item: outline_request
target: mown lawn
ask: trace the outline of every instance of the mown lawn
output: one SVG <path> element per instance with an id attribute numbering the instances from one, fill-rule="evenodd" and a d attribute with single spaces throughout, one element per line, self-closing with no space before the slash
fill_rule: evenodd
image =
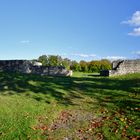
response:
<path id="1" fill-rule="evenodd" d="M 0 72 L 0 139 L 3 140 L 103 140 L 124 140 L 131 139 L 133 140 L 140 139 L 140 74 L 132 74 L 124 76 L 114 77 L 110 78 L 106 77 L 100 77 L 95 74 L 78 73 L 74 73 L 73 77 L 52 77 L 32 75 L 21 74 L 15 73 L 8 73 Z"/>

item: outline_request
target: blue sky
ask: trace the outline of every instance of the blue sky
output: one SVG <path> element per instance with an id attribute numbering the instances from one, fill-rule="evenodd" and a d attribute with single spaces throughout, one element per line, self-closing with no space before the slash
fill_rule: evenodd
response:
<path id="1" fill-rule="evenodd" d="M 37 58 L 41 55 L 45 54 L 62 55 L 62 56 L 77 60 L 92 60 L 104 58 L 114 59 L 121 58 L 126 58 L 131 59 L 140 57 L 140 0 L 0 0 L 0 59 L 30 59 Z"/>

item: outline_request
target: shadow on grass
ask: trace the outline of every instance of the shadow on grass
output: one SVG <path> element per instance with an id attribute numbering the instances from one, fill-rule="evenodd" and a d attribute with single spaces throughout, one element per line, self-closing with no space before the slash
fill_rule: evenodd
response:
<path id="1" fill-rule="evenodd" d="M 99 77 L 101 77 L 100 73 L 94 73 L 92 74 L 88 74 L 88 76 Z"/>
<path id="2" fill-rule="evenodd" d="M 81 99 L 83 95 L 84 96 L 87 96 L 95 98 L 98 102 L 99 105 L 106 106 L 116 106 L 120 108 L 125 108 L 126 106 L 130 108 L 136 106 L 140 104 L 139 100 L 140 86 L 140 77 L 136 78 L 129 79 L 109 78 L 98 77 L 97 75 L 93 75 L 89 77 L 51 77 L 35 75 L 28 74 L 10 73 L 0 72 L 0 90 L 2 95 L 5 91 L 9 95 L 17 94 L 20 95 L 25 92 L 25 95 L 30 97 L 38 101 L 46 100 L 44 102 L 49 103 L 52 98 L 58 102 L 58 103 L 66 105 L 74 105 L 73 100 L 74 99 Z M 133 97 L 132 99 L 129 95 L 132 95 Z M 138 98 L 134 95 L 137 94 Z"/>

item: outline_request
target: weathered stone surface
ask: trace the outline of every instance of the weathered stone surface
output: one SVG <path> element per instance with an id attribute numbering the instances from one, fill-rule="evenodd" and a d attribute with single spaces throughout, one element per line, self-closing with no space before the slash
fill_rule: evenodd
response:
<path id="1" fill-rule="evenodd" d="M 40 62 L 35 61 L 34 63 L 33 61 L 33 65 L 36 66 L 42 66 L 42 63 Z"/>
<path id="2" fill-rule="evenodd" d="M 108 76 L 121 75 L 131 73 L 140 73 L 140 59 L 136 59 L 138 60 L 119 60 L 112 62 L 112 70 L 104 70 L 100 72 L 102 73 L 99 73 L 103 76 Z"/>
<path id="3" fill-rule="evenodd" d="M 59 66 L 41 66 L 43 65 L 39 62 L 35 62 L 27 60 L 0 60 L 0 70 L 4 71 L 13 72 L 29 73 L 36 74 L 44 75 L 59 76 L 71 76 L 72 74 L 72 72 L 65 69 L 65 67 Z"/>
<path id="4" fill-rule="evenodd" d="M 68 74 L 65 76 L 72 76 L 73 75 L 73 71 L 71 70 L 70 70 L 66 72 Z"/>

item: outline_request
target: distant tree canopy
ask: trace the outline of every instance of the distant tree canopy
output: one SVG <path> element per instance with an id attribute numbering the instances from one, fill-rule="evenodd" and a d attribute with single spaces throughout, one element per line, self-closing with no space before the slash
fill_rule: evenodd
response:
<path id="1" fill-rule="evenodd" d="M 43 66 L 48 66 L 48 57 L 45 55 L 43 55 L 39 57 L 38 60 L 38 61 L 42 63 Z"/>
<path id="2" fill-rule="evenodd" d="M 47 66 L 63 66 L 67 68 L 68 69 L 70 69 L 70 66 L 71 62 L 68 58 L 62 59 L 62 57 L 57 55 L 47 55 L 49 56 L 45 55 L 43 55 L 39 57 L 38 60 L 38 61 L 42 63 L 42 65 Z"/>
<path id="3" fill-rule="evenodd" d="M 73 61 L 69 60 L 68 58 L 64 58 L 64 60 L 61 56 L 55 55 L 43 55 L 39 57 L 38 60 L 40 62 L 45 66 L 64 66 L 66 69 L 70 69 L 74 71 L 87 72 L 100 72 L 100 70 L 110 70 L 111 68 L 111 63 L 110 61 L 106 59 L 98 60 L 93 60 L 89 62 L 87 62 L 83 60 L 79 61 L 81 62 Z"/>
<path id="4" fill-rule="evenodd" d="M 74 71 L 80 71 L 81 69 L 80 64 L 76 61 L 71 61 L 70 69 Z"/>

